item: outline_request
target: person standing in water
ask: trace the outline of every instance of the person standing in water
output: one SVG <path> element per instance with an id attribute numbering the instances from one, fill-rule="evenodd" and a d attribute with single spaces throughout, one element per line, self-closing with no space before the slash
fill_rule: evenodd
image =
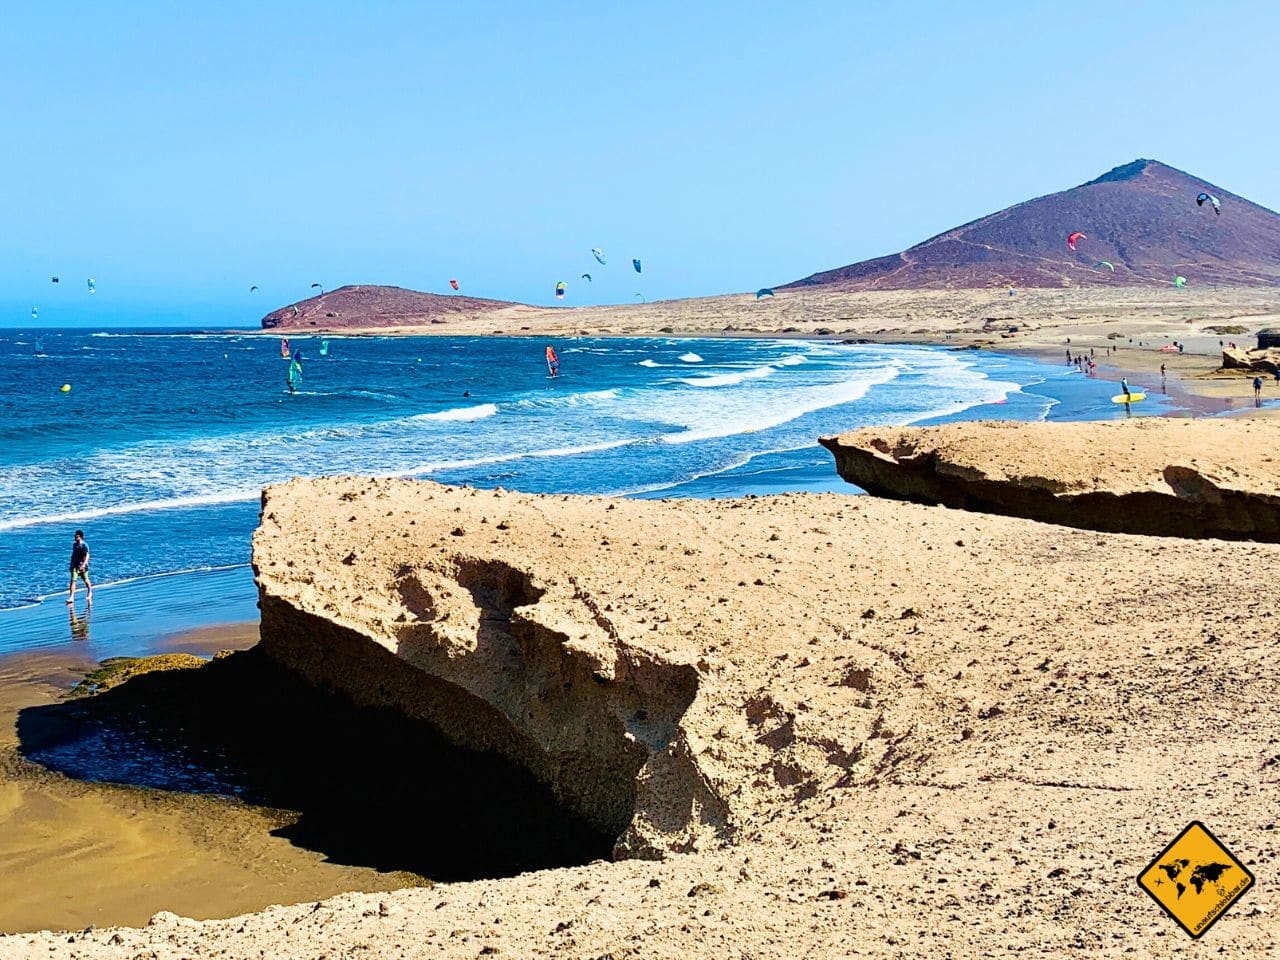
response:
<path id="1" fill-rule="evenodd" d="M 1122 378 L 1120 382 L 1122 391 L 1125 396 L 1125 402 L 1126 404 L 1131 402 L 1131 390 L 1127 382 L 1127 379 Z"/>
<path id="2" fill-rule="evenodd" d="M 86 589 L 86 602 L 92 604 L 92 585 L 88 573 L 88 567 L 90 556 L 90 552 L 82 530 L 75 530 L 70 562 L 70 572 L 69 595 L 66 603 L 70 605 L 74 603 L 77 576 L 84 582 Z"/>

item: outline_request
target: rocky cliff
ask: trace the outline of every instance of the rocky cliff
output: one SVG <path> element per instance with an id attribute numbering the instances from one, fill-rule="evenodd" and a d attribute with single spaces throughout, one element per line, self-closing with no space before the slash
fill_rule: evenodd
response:
<path id="1" fill-rule="evenodd" d="M 764 594 L 775 578 L 767 550 L 769 530 L 756 530 L 755 557 L 743 559 L 740 545 L 670 538 L 672 514 L 687 511 L 680 506 L 586 498 L 537 498 L 502 492 L 458 490 L 408 481 L 338 479 L 291 482 L 264 492 L 262 523 L 254 538 L 254 563 L 260 589 L 262 652 L 322 687 L 344 693 L 362 706 L 386 707 L 429 723 L 458 747 L 499 753 L 546 784 L 573 813 L 617 841 L 618 856 L 651 856 L 723 842 L 767 811 L 825 783 L 858 781 L 893 744 L 873 731 L 918 699 L 890 659 L 872 648 L 851 648 L 860 682 L 811 698 L 804 711 L 770 690 L 774 663 L 764 649 L 795 650 L 789 636 L 819 629 L 807 604 L 779 596 L 767 604 L 731 602 L 729 598 Z M 892 727 L 905 731 L 927 721 L 902 716 Z M 838 735 L 825 721 L 840 716 Z"/>
<path id="2" fill-rule="evenodd" d="M 976 511 L 1002 514 L 1097 530 L 1198 538 L 1280 540 L 1280 424 L 1272 420 L 1225 421 L 1143 418 L 1126 421 L 1078 423 L 969 423 L 920 428 L 867 428 L 819 440 L 834 456 L 841 477 L 873 494 Z"/>

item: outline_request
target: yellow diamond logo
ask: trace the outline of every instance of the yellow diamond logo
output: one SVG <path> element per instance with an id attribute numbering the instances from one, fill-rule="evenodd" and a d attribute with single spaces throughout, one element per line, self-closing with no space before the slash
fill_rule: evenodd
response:
<path id="1" fill-rule="evenodd" d="M 1193 938 L 1199 938 L 1254 884 L 1254 876 L 1198 821 L 1194 821 L 1155 858 L 1136 879 L 1140 887 Z"/>

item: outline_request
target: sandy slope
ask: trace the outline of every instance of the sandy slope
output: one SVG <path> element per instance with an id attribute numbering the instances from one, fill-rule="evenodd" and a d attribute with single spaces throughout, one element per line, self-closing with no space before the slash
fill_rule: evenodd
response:
<path id="1" fill-rule="evenodd" d="M 335 480 L 276 487 L 269 501 L 281 526 L 304 512 L 315 535 L 258 550 L 264 581 L 281 602 L 341 619 L 376 645 L 394 628 L 395 578 L 463 557 L 515 566 L 545 585 L 553 602 L 570 582 L 608 613 L 622 649 L 697 667 L 697 690 L 675 733 L 725 809 L 723 838 L 700 837 L 690 853 L 379 895 L 348 895 L 231 920 L 197 923 L 161 915 L 143 929 L 0 939 L 3 957 L 422 956 L 605 957 L 993 956 L 1019 953 L 1166 956 L 1186 953 L 1189 941 L 1134 885 L 1136 873 L 1191 819 L 1202 819 L 1256 872 L 1260 883 L 1208 935 L 1202 948 L 1254 955 L 1276 942 L 1274 858 L 1280 724 L 1273 707 L 1280 690 L 1271 595 L 1280 547 L 1104 534 L 868 498 L 805 495 L 720 502 L 639 502 L 457 490 L 397 481 Z"/>

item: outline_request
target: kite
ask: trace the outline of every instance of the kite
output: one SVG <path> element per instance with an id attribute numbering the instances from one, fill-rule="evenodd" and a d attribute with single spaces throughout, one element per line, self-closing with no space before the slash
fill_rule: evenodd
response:
<path id="1" fill-rule="evenodd" d="M 95 281 L 92 277 L 87 280 L 87 289 L 90 294 L 94 294 L 96 291 L 95 285 Z"/>
<path id="2" fill-rule="evenodd" d="M 249 292 L 251 293 L 255 292 L 260 288 L 256 285 L 252 285 L 254 286 L 251 286 Z"/>
<path id="3" fill-rule="evenodd" d="M 1207 200 L 1214 209 L 1216 215 L 1220 215 L 1220 201 L 1214 196 L 1201 192 L 1196 199 L 1197 205 L 1202 206 Z"/>
<path id="4" fill-rule="evenodd" d="M 33 306 L 31 309 L 31 316 L 33 321 L 38 320 L 38 308 Z"/>
<path id="5" fill-rule="evenodd" d="M 600 265 L 606 265 L 603 252 L 600 248 L 591 248 L 591 253 Z"/>
<path id="6" fill-rule="evenodd" d="M 775 297 L 774 291 L 770 288 L 762 288 L 757 290 L 755 296 L 757 300 L 767 296 L 770 297 Z"/>
<path id="7" fill-rule="evenodd" d="M 1095 265 L 1095 269 L 1099 269 L 1105 267 L 1109 269 L 1113 274 L 1115 271 L 1114 265 L 1110 261 L 1102 260 Z"/>
<path id="8" fill-rule="evenodd" d="M 550 345 L 547 345 L 545 352 L 546 361 L 550 377 L 554 377 L 558 376 L 559 360 L 554 348 Z"/>
<path id="9" fill-rule="evenodd" d="M 450 285 L 453 290 L 459 290 L 459 282 L 455 279 L 450 279 L 449 282 Z"/>
<path id="10" fill-rule="evenodd" d="M 640 259 L 634 259 L 632 261 L 635 272 L 640 273 L 642 272 L 641 261 Z"/>
<path id="11" fill-rule="evenodd" d="M 1086 235 L 1078 231 L 1070 234 L 1067 239 L 1067 244 L 1070 250 L 1075 251 L 1076 249 L 1076 241 L 1082 239 L 1088 239 Z"/>
<path id="12" fill-rule="evenodd" d="M 51 283 L 57 284 L 60 283 L 60 279 L 58 276 L 54 276 L 52 277 L 51 278 Z"/>
<path id="13" fill-rule="evenodd" d="M 580 276 L 589 282 L 592 282 L 592 278 L 590 274 L 585 273 Z"/>
<path id="14" fill-rule="evenodd" d="M 320 289 L 322 297 L 324 294 L 324 290 L 321 284 L 317 283 L 311 284 L 311 289 Z"/>
<path id="15" fill-rule="evenodd" d="M 555 295 L 557 299 L 563 299 L 566 291 L 566 285 L 562 280 L 555 285 Z"/>

